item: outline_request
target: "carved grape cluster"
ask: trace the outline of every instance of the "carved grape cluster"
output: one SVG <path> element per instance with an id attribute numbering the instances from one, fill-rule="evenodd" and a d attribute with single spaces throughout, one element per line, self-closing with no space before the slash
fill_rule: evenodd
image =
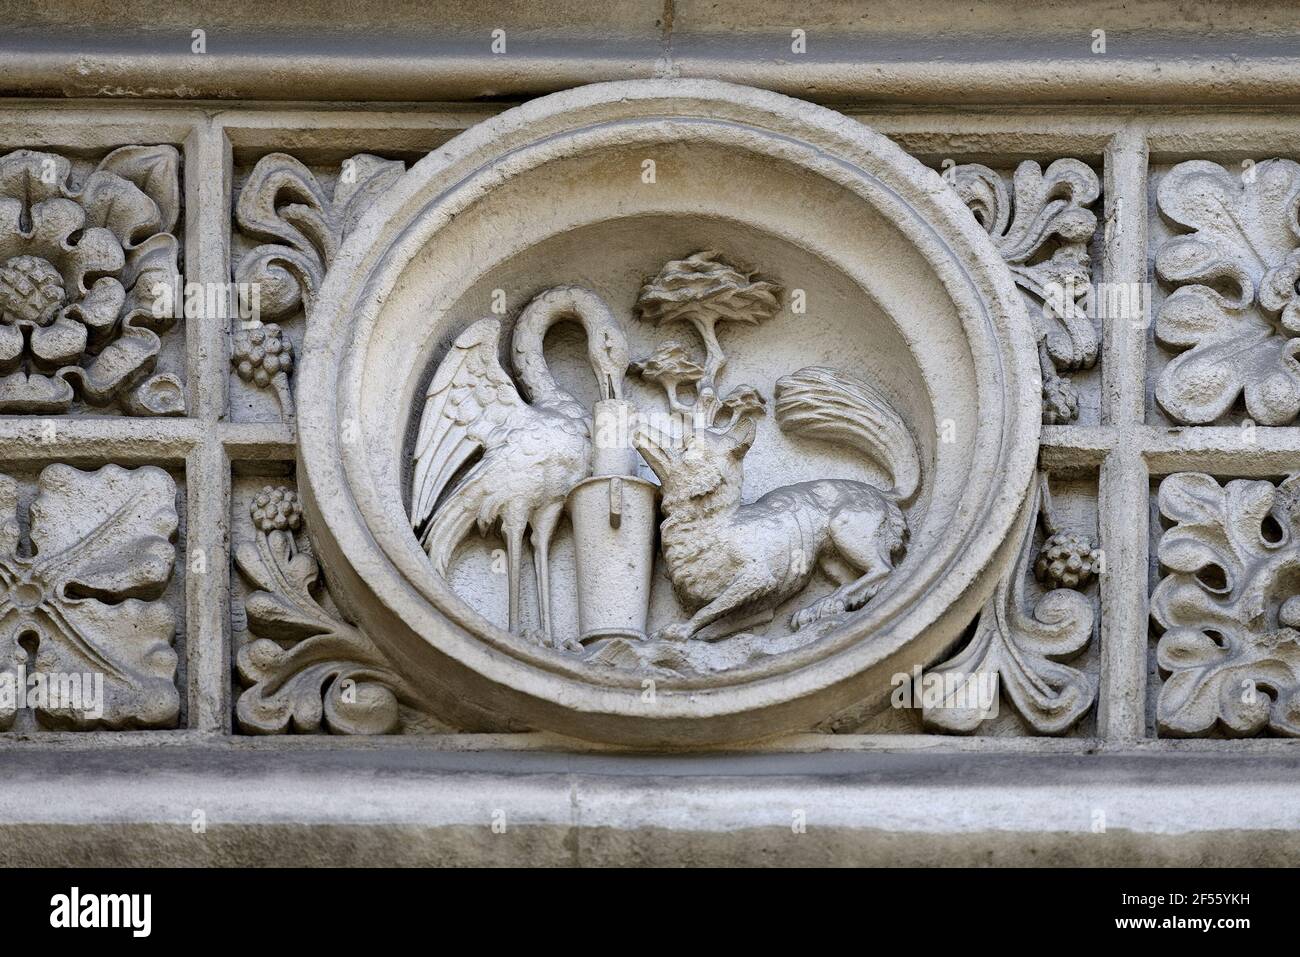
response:
<path id="1" fill-rule="evenodd" d="M 1078 417 L 1078 395 L 1069 378 L 1054 376 L 1044 376 L 1042 392 L 1043 410 L 1043 423 L 1048 425 L 1067 424 L 1075 421 Z"/>
<path id="2" fill-rule="evenodd" d="M 280 373 L 288 374 L 292 371 L 294 358 L 292 341 L 283 334 L 278 324 L 268 323 L 238 332 L 235 337 L 233 362 L 241 379 L 263 388 L 271 383 L 274 376 Z"/>
<path id="3" fill-rule="evenodd" d="M 1050 536 L 1043 544 L 1035 564 L 1035 577 L 1042 583 L 1052 588 L 1065 588 L 1078 589 L 1086 585 L 1098 571 L 1102 559 L 1101 552 L 1088 537 L 1074 533 L 1058 532 Z"/>
<path id="4" fill-rule="evenodd" d="M 297 531 L 302 525 L 302 511 L 300 499 L 295 492 L 283 486 L 275 487 L 269 485 L 263 487 L 254 500 L 250 510 L 253 521 L 258 530 L 268 534 L 274 531 Z"/>

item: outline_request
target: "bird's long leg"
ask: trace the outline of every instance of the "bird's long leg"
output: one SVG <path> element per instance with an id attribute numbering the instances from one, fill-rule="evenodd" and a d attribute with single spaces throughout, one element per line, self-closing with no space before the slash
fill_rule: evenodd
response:
<path id="1" fill-rule="evenodd" d="M 513 634 L 520 634 L 520 598 L 521 568 L 525 527 L 523 522 L 507 524 L 503 524 L 502 531 L 506 546 L 508 566 L 508 611 L 509 631 Z"/>
<path id="2" fill-rule="evenodd" d="M 542 631 L 547 645 L 554 646 L 553 638 L 549 580 L 549 551 L 551 539 L 562 513 L 563 503 L 557 502 L 542 509 L 533 516 L 531 537 L 537 582 L 537 590 Z"/>

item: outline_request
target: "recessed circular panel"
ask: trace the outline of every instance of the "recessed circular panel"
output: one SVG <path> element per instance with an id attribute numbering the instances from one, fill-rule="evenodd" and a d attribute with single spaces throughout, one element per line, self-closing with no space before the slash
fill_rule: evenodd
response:
<path id="1" fill-rule="evenodd" d="M 1027 491 L 1037 451 L 1040 405 L 1035 339 L 1010 278 L 982 230 L 939 177 L 882 137 L 831 110 L 765 92 L 704 81 L 644 81 L 595 85 L 540 99 L 474 127 L 416 165 L 369 211 L 334 262 L 310 320 L 299 379 L 300 478 L 324 563 L 345 609 L 450 721 L 466 728 L 537 727 L 596 740 L 685 746 L 754 739 L 806 726 L 887 689 L 891 673 L 929 662 L 950 645 L 993 587 Z M 662 270 L 706 249 L 721 266 L 780 289 L 780 305 L 760 323 L 732 322 L 718 332 L 727 388 L 746 384 L 772 401 L 780 378 L 811 367 L 859 382 L 909 430 L 919 466 L 918 488 L 899 503 L 908 541 L 867 602 L 792 639 L 790 612 L 835 587 L 817 578 L 778 606 L 764 628 L 644 659 L 635 638 L 599 655 L 566 637 L 581 638 L 575 544 L 568 520 L 555 533 L 550 570 L 553 644 L 534 641 L 524 623 L 508 631 L 504 578 L 492 564 L 501 539 L 468 537 L 448 574 L 438 574 L 412 528 L 413 457 L 426 396 L 459 340 L 485 316 L 499 319 L 501 369 L 513 376 L 510 338 L 527 304 L 556 287 L 580 286 L 609 308 L 634 359 L 654 353 L 673 335 L 698 348 L 690 329 L 671 332 L 638 305 L 643 288 Z M 823 433 L 812 440 L 759 409 L 743 455 L 743 501 L 825 479 L 887 489 L 890 470 Z M 600 398 L 581 334 L 558 325 L 535 352 L 584 407 Z M 668 580 L 679 570 L 657 548 L 650 573 L 647 636 L 691 614 Z M 629 376 L 623 396 L 638 409 L 666 401 L 655 383 Z M 607 580 L 587 574 L 587 594 L 623 587 L 611 558 Z M 535 607 L 538 586 L 528 585 L 519 603 Z M 854 491 L 866 515 L 875 499 Z"/>

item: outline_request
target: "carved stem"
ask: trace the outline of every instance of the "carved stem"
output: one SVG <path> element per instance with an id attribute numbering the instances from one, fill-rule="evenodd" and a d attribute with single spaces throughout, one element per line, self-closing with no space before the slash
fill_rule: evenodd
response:
<path id="1" fill-rule="evenodd" d="M 288 375 L 283 372 L 278 372 L 272 377 L 271 384 L 275 392 L 280 407 L 282 419 L 287 422 L 295 416 L 295 410 Z"/>
<path id="2" fill-rule="evenodd" d="M 1040 498 L 1039 519 L 1045 531 L 1050 535 L 1055 534 L 1059 529 L 1059 524 L 1056 516 L 1050 491 L 1049 477 L 1045 471 L 1039 473 L 1038 477 Z"/>

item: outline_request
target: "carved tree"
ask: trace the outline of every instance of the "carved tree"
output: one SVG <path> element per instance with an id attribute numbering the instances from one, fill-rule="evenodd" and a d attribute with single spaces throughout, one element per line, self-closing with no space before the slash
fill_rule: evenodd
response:
<path id="1" fill-rule="evenodd" d="M 106 155 L 77 191 L 69 184 L 70 162 L 57 154 L 19 150 L 0 157 L 0 413 L 63 413 L 78 396 L 96 406 L 119 400 L 126 411 L 140 415 L 178 415 L 185 409 L 181 380 L 169 373 L 152 374 L 162 345 L 158 335 L 171 327 L 178 309 L 180 244 L 174 234 L 180 214 L 179 153 L 170 146 L 127 146 Z"/>
<path id="2" fill-rule="evenodd" d="M 754 326 L 773 317 L 779 309 L 782 286 L 725 263 L 717 251 L 701 251 L 681 260 L 670 261 L 641 289 L 636 306 L 638 317 L 659 327 L 680 321 L 688 323 L 698 333 L 706 349 L 704 365 L 698 366 L 680 342 L 669 339 L 650 358 L 632 364 L 631 370 L 644 379 L 661 382 L 667 392 L 672 412 L 690 413 L 705 428 L 713 427 L 718 414 L 725 408 L 732 412 L 727 429 L 749 415 L 763 415 L 765 407 L 761 396 L 753 387 L 742 385 L 725 397 L 718 397 L 718 378 L 727 360 L 717 337 L 718 323 L 735 322 Z M 684 403 L 676 391 L 683 382 L 695 386 L 694 403 Z"/>
<path id="3" fill-rule="evenodd" d="M 1157 716 L 1160 733 L 1171 736 L 1205 735 L 1216 729 L 1234 738 L 1267 732 L 1300 737 L 1300 518 L 1300 476 L 1293 475 L 1277 486 L 1268 481 L 1234 480 L 1223 486 L 1206 474 L 1182 473 L 1169 476 L 1159 486 L 1159 512 L 1174 524 L 1161 537 L 1158 548 L 1159 563 L 1168 571 L 1151 595 L 1151 616 L 1163 631 L 1157 645 L 1157 662 L 1166 676 L 1158 695 Z"/>
<path id="4" fill-rule="evenodd" d="M 980 164 L 955 165 L 944 174 L 987 232 L 1024 295 L 1030 316 L 1036 321 L 1043 382 L 1044 424 L 1069 423 L 1078 418 L 1078 395 L 1071 382 L 1057 373 L 1093 367 L 1097 359 L 1098 337 L 1084 305 L 1090 288 L 1090 262 L 1088 244 L 1096 230 L 1096 215 L 1086 207 L 1096 201 L 1101 191 L 1097 175 L 1081 161 L 1059 158 L 1044 173 L 1037 162 L 1021 162 L 1013 176 L 1013 192 L 1010 196 L 999 173 Z"/>
<path id="5" fill-rule="evenodd" d="M 1176 225 L 1191 231 L 1163 242 L 1156 257 L 1156 274 L 1176 288 L 1162 304 L 1156 319 L 1156 339 L 1179 355 L 1162 371 L 1155 397 L 1171 418 L 1186 424 L 1212 423 L 1227 412 L 1243 393 L 1247 413 L 1262 425 L 1285 425 L 1300 411 L 1300 368 L 1294 359 L 1300 347 L 1300 310 L 1296 283 L 1300 276 L 1300 166 L 1289 160 L 1271 160 L 1248 167 L 1241 175 L 1209 161 L 1191 161 L 1178 164 L 1161 180 L 1157 195 L 1160 212 Z"/>

